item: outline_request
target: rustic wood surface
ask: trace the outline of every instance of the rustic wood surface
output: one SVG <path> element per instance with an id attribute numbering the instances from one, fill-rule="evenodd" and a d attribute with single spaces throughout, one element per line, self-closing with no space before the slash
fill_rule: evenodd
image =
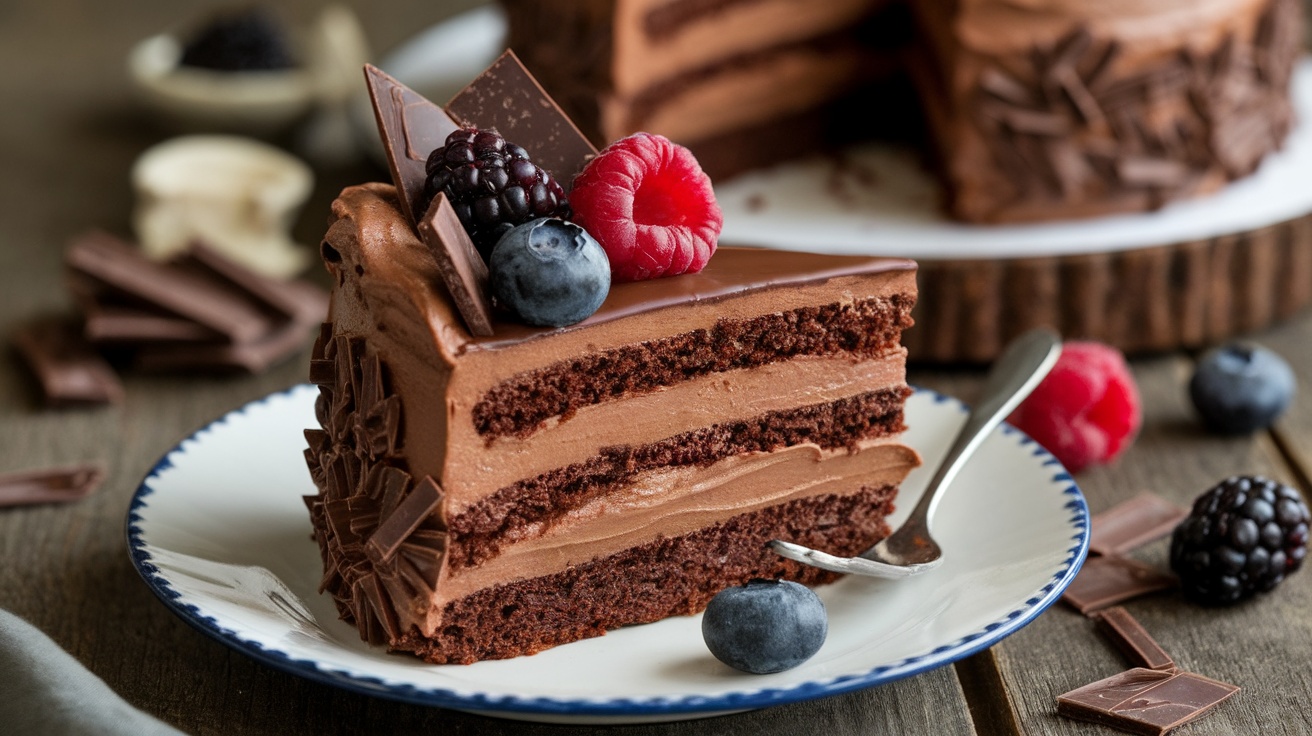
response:
<path id="1" fill-rule="evenodd" d="M 871 733 L 1092 734 L 1108 731 L 1056 717 L 1055 695 L 1122 669 L 1124 664 L 1084 618 L 1059 605 L 998 646 L 963 662 L 889 685 L 843 696 L 710 720 L 608 729 L 575 729 L 510 722 L 356 695 L 270 669 L 196 631 L 163 607 L 133 571 L 125 550 L 124 519 L 131 493 L 156 460 L 186 434 L 235 406 L 305 379 L 304 354 L 258 378 L 127 376 L 125 402 L 112 408 L 53 412 L 39 406 L 36 383 L 10 351 L 0 363 L 0 472 L 94 460 L 105 462 L 109 477 L 99 494 L 74 504 L 0 511 L 0 606 L 32 622 L 136 706 L 192 734 L 450 733 L 467 734 L 598 732 L 645 734 L 867 734 Z M 132 41 L 201 16 L 211 4 L 196 2 L 105 3 L 86 0 L 0 3 L 0 93 L 7 102 L 0 130 L 0 334 L 42 314 L 72 310 L 60 278 L 59 255 L 69 237 L 91 226 L 128 236 L 131 198 L 126 175 L 136 154 L 169 135 L 141 113 L 130 97 L 122 62 Z M 1230 609 L 1201 609 L 1168 594 L 1130 603 L 1129 608 L 1180 662 L 1195 672 L 1241 685 L 1245 691 L 1186 733 L 1311 733 L 1312 577 L 1303 573 L 1262 599 Z M 1144 433 L 1119 464 L 1078 477 L 1095 512 L 1148 488 L 1183 503 L 1230 473 L 1265 472 L 1307 488 L 1312 472 L 1312 395 L 1305 391 L 1275 431 L 1251 438 L 1219 439 L 1202 434 L 1190 411 L 1183 388 L 1195 355 L 1173 352 L 1133 363 L 1148 407 Z M 430 24 L 475 2 L 353 1 L 358 10 L 371 9 L 365 28 L 375 49 L 388 49 Z M 295 231 L 302 243 L 318 242 L 331 196 L 345 184 L 386 175 L 361 163 L 318 171 L 319 184 Z M 1290 358 L 1304 386 L 1312 385 L 1312 316 L 1302 311 L 1277 328 L 1254 337 Z M 970 399 L 980 383 L 976 371 L 915 370 L 913 380 Z M 1049 275 L 1036 269 L 1012 275 L 1027 289 L 1054 289 Z M 302 0 L 282 4 L 290 17 L 310 14 L 317 3 Z M 1142 559 L 1164 565 L 1165 544 L 1144 549 Z M 1305 294 L 1309 283 L 1290 284 Z"/>

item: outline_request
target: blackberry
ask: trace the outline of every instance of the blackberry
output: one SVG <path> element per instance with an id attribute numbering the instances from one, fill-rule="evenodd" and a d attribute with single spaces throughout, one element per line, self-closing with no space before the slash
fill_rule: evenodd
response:
<path id="1" fill-rule="evenodd" d="M 488 261 L 492 249 L 503 235 L 515 226 L 542 217 L 569 217 L 569 207 L 564 189 L 550 174 L 533 163 L 525 149 L 507 141 L 494 129 L 481 130 L 468 126 L 451 133 L 443 146 L 432 151 L 426 162 L 425 209 L 438 192 L 444 192 L 484 260 Z"/>
<path id="2" fill-rule="evenodd" d="M 1174 530 L 1170 553 L 1171 566 L 1179 577 L 1186 595 L 1202 603 L 1229 604 L 1271 590 L 1300 566 L 1306 553 L 1309 525 L 1309 510 L 1298 492 L 1287 486 L 1259 476 L 1240 476 L 1229 478 L 1201 495 L 1195 502 L 1191 514 Z"/>
<path id="3" fill-rule="evenodd" d="M 287 69 L 296 65 L 295 57 L 290 48 L 285 31 L 275 18 L 260 8 L 248 8 L 215 15 L 185 46 L 180 61 L 182 65 L 225 71 L 261 71 Z"/>

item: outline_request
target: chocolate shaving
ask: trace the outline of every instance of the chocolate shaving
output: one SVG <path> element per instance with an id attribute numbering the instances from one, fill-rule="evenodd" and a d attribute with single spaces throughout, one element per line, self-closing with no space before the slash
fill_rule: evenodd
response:
<path id="1" fill-rule="evenodd" d="M 1189 513 L 1188 509 L 1177 506 L 1152 493 L 1144 493 L 1094 516 L 1091 521 L 1092 530 L 1089 548 L 1091 553 L 1102 555 L 1120 555 L 1168 535 Z"/>
<path id="2" fill-rule="evenodd" d="M 1171 671 L 1177 669 L 1174 661 L 1143 627 L 1124 607 L 1114 606 L 1098 613 L 1096 619 L 1101 630 L 1127 658 L 1132 666 L 1156 670 Z"/>
<path id="3" fill-rule="evenodd" d="M 489 67 L 452 98 L 446 105 L 446 111 L 461 123 L 481 128 L 495 128 L 507 140 L 524 148 L 535 163 L 550 173 L 569 193 L 574 177 L 588 160 L 597 154 L 597 150 L 562 111 L 512 51 L 508 50 Z"/>
<path id="4" fill-rule="evenodd" d="M 423 211 L 427 156 L 435 149 L 444 146 L 447 136 L 460 126 L 441 108 L 373 65 L 366 64 L 364 69 L 367 85 L 392 178 L 398 192 L 402 210 L 411 224 L 416 226 Z"/>
<path id="5" fill-rule="evenodd" d="M 23 471 L 0 475 L 0 508 L 51 503 L 62 503 L 82 499 L 97 491 L 106 475 L 103 467 L 97 464 L 86 464 L 69 467 Z"/>
<path id="6" fill-rule="evenodd" d="M 490 336 L 494 334 L 491 317 L 492 307 L 489 297 L 488 269 L 444 193 L 439 193 L 419 222 L 419 233 L 433 255 L 447 290 L 470 331 L 474 336 Z"/>
<path id="7" fill-rule="evenodd" d="M 1177 579 L 1150 566 L 1131 559 L 1117 556 L 1099 556 L 1087 559 L 1075 579 L 1065 591 L 1062 599 L 1081 613 L 1088 614 L 1140 596 L 1173 588 L 1177 585 Z"/>
<path id="8" fill-rule="evenodd" d="M 376 562 L 386 562 L 390 560 L 400 545 L 431 515 L 438 509 L 442 499 L 441 489 L 428 475 L 413 488 L 410 493 L 378 527 L 366 544 L 366 553 Z"/>
<path id="9" fill-rule="evenodd" d="M 1140 668 L 1136 668 L 1057 696 L 1057 710 L 1060 715 L 1091 722 L 1136 734 L 1159 735 L 1197 719 L 1239 691 L 1239 687 L 1186 672 L 1169 672 Z"/>
<path id="10" fill-rule="evenodd" d="M 64 406 L 111 403 L 122 401 L 124 394 L 122 384 L 111 368 L 88 344 L 75 324 L 57 318 L 37 320 L 21 328 L 12 337 L 13 344 L 40 382 L 46 403 L 51 406 Z"/>

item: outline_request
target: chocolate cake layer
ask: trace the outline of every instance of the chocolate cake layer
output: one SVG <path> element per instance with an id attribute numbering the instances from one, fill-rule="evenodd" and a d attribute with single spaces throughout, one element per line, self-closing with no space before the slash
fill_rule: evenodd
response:
<path id="1" fill-rule="evenodd" d="M 766 452 L 807 442 L 825 449 L 854 448 L 859 440 L 897 435 L 905 429 L 901 408 L 910 390 L 904 386 L 860 395 L 828 404 L 773 412 L 744 421 L 710 426 L 639 447 L 624 445 L 606 447 L 591 459 L 547 472 L 502 488 L 449 520 L 448 557 L 453 568 L 475 565 L 496 555 L 504 538 L 540 535 L 549 529 L 553 523 L 585 503 L 623 488 L 644 472 L 662 468 L 707 465 L 734 455 Z"/>
<path id="2" fill-rule="evenodd" d="M 427 638 L 412 630 L 390 643 L 391 648 L 410 651 L 432 663 L 465 663 L 530 654 L 564 643 L 602 635 L 610 628 L 699 612 L 719 590 L 757 578 L 785 578 L 811 585 L 831 581 L 836 575 L 787 560 L 765 549 L 766 540 L 784 538 L 842 555 L 856 555 L 888 534 L 887 518 L 897 488 L 884 486 L 849 495 L 805 499 L 732 518 L 690 534 L 658 540 L 554 574 L 492 587 L 446 604 L 441 613 L 442 627 Z"/>
<path id="3" fill-rule="evenodd" d="M 899 294 L 887 299 L 862 300 L 849 305 L 836 304 L 795 310 L 744 320 L 721 320 L 709 329 L 575 358 L 506 381 L 486 393 L 473 408 L 472 416 L 479 434 L 490 439 L 505 435 L 528 436 L 549 418 L 569 415 L 584 406 L 672 385 L 692 377 L 734 369 L 760 366 L 798 356 L 846 354 L 867 358 L 880 355 L 896 345 L 902 329 L 909 326 L 913 298 Z"/>

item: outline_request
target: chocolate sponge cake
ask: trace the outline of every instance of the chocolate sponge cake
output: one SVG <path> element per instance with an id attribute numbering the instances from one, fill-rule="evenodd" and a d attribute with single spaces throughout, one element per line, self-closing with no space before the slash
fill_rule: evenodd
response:
<path id="1" fill-rule="evenodd" d="M 1291 126 L 1290 75 L 1302 48 L 1301 4 L 1296 0 L 1129 0 L 1110 2 L 1053 0 L 501 0 L 509 20 L 508 42 L 586 133 L 603 142 L 640 130 L 663 134 L 691 148 L 716 178 L 838 143 L 851 129 L 870 138 L 898 119 L 920 127 L 927 152 L 937 161 L 952 216 L 971 222 L 1037 221 L 1154 209 L 1171 200 L 1205 193 L 1253 172 L 1265 155 L 1281 146 Z M 920 102 L 896 96 L 897 77 L 911 81 Z"/>
<path id="2" fill-rule="evenodd" d="M 722 247 L 701 273 L 614 285 L 600 311 L 577 325 L 548 330 L 497 321 L 492 336 L 476 337 L 464 326 L 430 255 L 404 215 L 392 185 L 372 184 L 346 189 L 336 202 L 321 255 L 335 282 L 330 310 L 310 371 L 323 392 L 316 408 L 322 428 L 307 430 L 307 460 L 319 493 L 306 499 L 326 568 L 321 586 L 366 639 L 440 663 L 511 657 L 603 633 L 610 628 L 699 611 L 720 589 L 761 577 L 824 583 L 832 575 L 779 558 L 763 545 L 780 537 L 839 554 L 856 554 L 884 536 L 898 484 L 920 459 L 896 439 L 903 428 L 905 350 L 898 343 L 916 297 L 913 262 Z"/>

